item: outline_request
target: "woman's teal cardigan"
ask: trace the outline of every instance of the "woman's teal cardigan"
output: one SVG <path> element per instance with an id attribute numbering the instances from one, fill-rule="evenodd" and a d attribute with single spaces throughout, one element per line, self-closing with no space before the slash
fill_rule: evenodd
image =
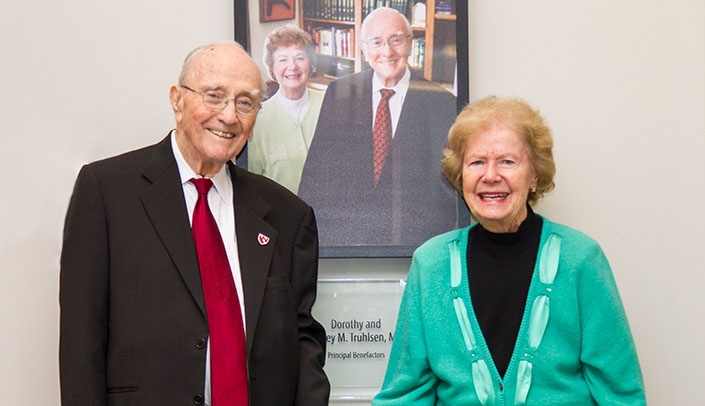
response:
<path id="1" fill-rule="evenodd" d="M 600 247 L 593 239 L 574 229 L 544 219 L 538 255 L 520 328 L 511 361 L 503 379 L 498 374 L 474 313 L 470 296 L 466 258 L 469 227 L 432 238 L 414 253 L 400 310 L 392 349 L 382 390 L 372 402 L 373 406 L 402 405 L 406 406 L 437 405 L 459 406 L 464 405 L 642 405 L 646 404 L 642 377 L 633 340 L 610 266 Z"/>

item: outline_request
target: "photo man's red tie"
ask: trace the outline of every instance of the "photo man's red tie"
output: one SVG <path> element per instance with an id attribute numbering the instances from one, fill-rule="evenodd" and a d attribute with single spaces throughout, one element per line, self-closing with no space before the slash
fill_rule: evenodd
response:
<path id="1" fill-rule="evenodd" d="M 196 186 L 198 197 L 193 214 L 192 231 L 199 263 L 207 313 L 210 337 L 211 385 L 211 406 L 248 406 L 248 390 L 245 337 L 240 304 L 222 239 L 216 222 L 209 208 L 207 196 L 212 184 L 210 179 L 200 178 L 189 180 Z"/>
<path id="2" fill-rule="evenodd" d="M 396 92 L 391 89 L 380 89 L 381 99 L 377 107 L 373 128 L 374 140 L 373 160 L 374 170 L 374 186 L 376 187 L 380 179 L 381 173 L 387 158 L 392 138 L 392 124 L 389 104 L 389 100 Z"/>

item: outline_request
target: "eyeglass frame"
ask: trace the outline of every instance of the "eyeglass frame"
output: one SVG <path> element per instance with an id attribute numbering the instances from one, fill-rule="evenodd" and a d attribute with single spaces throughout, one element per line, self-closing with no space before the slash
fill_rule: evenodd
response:
<path id="1" fill-rule="evenodd" d="M 262 106 L 260 102 L 253 102 L 253 111 L 248 113 L 238 110 L 237 99 L 241 97 L 231 98 L 225 97 L 225 101 L 221 108 L 212 107 L 207 104 L 205 98 L 206 92 L 213 90 L 207 90 L 203 92 L 200 92 L 189 87 L 184 85 L 178 85 L 180 87 L 195 93 L 201 96 L 202 102 L 205 107 L 213 111 L 223 111 L 229 104 L 231 100 L 235 102 L 234 103 L 236 113 L 247 116 L 256 116 L 260 110 Z"/>
<path id="2" fill-rule="evenodd" d="M 381 50 L 386 43 L 390 48 L 396 49 L 404 44 L 408 38 L 412 37 L 412 33 L 405 34 L 401 31 L 391 35 L 385 39 L 382 39 L 378 37 L 366 40 L 360 41 L 374 50 Z M 400 41 L 398 44 L 394 44 L 390 43 L 390 40 L 394 39 L 398 37 Z M 375 44 L 370 41 L 380 41 L 379 44 Z"/>

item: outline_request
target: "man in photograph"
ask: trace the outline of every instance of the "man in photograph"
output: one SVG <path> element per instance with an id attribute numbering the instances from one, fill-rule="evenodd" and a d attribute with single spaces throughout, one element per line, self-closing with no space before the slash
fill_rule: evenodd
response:
<path id="1" fill-rule="evenodd" d="M 317 216 L 321 246 L 326 247 L 402 246 L 416 247 L 430 237 L 459 226 L 458 214 L 459 200 L 457 193 L 442 179 L 440 166 L 447 133 L 456 115 L 456 98 L 446 90 L 424 79 L 421 72 L 411 71 L 407 61 L 412 49 L 413 35 L 411 27 L 405 16 L 392 8 L 378 8 L 368 15 L 361 25 L 361 49 L 371 68 L 335 80 L 328 86 L 313 141 L 310 147 L 299 190 L 299 196 L 313 206 Z"/>

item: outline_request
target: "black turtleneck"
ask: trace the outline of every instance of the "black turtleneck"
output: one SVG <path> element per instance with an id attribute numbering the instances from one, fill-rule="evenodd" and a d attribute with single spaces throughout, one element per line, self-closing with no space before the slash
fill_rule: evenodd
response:
<path id="1" fill-rule="evenodd" d="M 528 205 L 528 215 L 515 233 L 493 233 L 486 230 L 479 224 L 470 231 L 467 257 L 470 292 L 475 314 L 499 374 L 503 377 L 511 359 L 526 303 L 529 288 L 536 260 L 542 225 L 542 218 L 534 213 Z"/>

